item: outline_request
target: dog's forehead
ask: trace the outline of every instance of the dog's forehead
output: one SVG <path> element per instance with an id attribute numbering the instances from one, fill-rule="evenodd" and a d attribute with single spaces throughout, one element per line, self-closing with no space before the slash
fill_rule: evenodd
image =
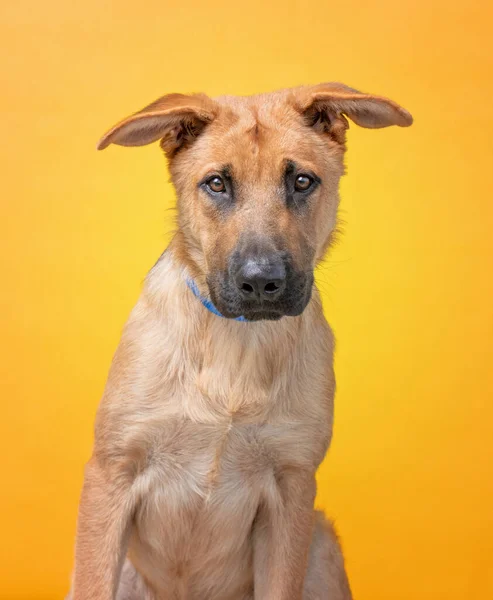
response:
<path id="1" fill-rule="evenodd" d="M 289 121 L 294 121 L 299 120 L 299 114 L 295 109 L 295 99 L 292 90 L 282 90 L 274 92 L 247 96 L 220 96 L 213 99 L 223 110 L 220 111 L 218 117 L 220 121 L 228 121 L 234 120 L 246 128 L 252 127 L 258 124 L 262 124 L 266 126 L 273 122 L 279 125 L 284 122 L 287 128 L 289 125 Z"/>
<path id="2" fill-rule="evenodd" d="M 206 162 L 214 162 L 233 165 L 238 174 L 261 170 L 266 176 L 269 172 L 274 176 L 285 164 L 286 160 L 291 160 L 312 163 L 316 161 L 319 154 L 319 139 L 304 122 L 302 115 L 297 111 L 288 90 L 253 96 L 223 96 L 214 99 L 222 109 L 203 137 L 198 140 L 195 149 L 197 158 L 202 159 Z"/>
<path id="3" fill-rule="evenodd" d="M 251 107 L 268 106 L 272 107 L 276 105 L 287 104 L 293 104 L 298 88 L 289 88 L 266 93 L 247 95 L 223 95 L 212 98 L 214 101 L 220 105 L 238 108 L 242 107 L 247 108 Z"/>

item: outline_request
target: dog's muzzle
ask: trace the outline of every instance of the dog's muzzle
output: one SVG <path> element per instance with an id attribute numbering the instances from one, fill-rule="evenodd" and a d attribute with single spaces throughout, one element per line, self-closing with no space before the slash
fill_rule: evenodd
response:
<path id="1" fill-rule="evenodd" d="M 238 252 L 231 257 L 227 271 L 208 277 L 208 283 L 212 301 L 224 317 L 235 318 L 241 315 L 248 321 L 255 321 L 264 319 L 277 320 L 284 316 L 295 316 L 301 314 L 310 300 L 313 283 L 313 274 L 299 273 L 294 270 L 289 255 L 281 252 L 242 255 Z"/>

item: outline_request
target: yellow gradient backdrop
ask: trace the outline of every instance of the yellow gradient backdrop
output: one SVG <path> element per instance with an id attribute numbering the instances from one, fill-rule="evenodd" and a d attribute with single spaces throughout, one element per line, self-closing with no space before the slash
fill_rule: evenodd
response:
<path id="1" fill-rule="evenodd" d="M 320 471 L 318 501 L 337 522 L 356 600 L 467 600 L 493 598 L 493 234 L 492 5 L 485 0 L 345 1 L 170 2 L 23 0 L 5 3 L 0 10 L 1 80 L 1 133 L 0 340 L 1 390 L 0 599 L 62 599 L 69 583 L 77 506 L 84 464 L 90 455 L 94 415 L 123 323 L 138 295 L 142 280 L 166 244 L 172 229 L 173 193 L 159 148 L 94 150 L 98 137 L 118 119 L 170 91 L 246 94 L 297 84 L 336 80 L 398 100 L 414 114 L 416 124 L 411 129 L 349 130 L 348 175 L 343 181 L 341 215 L 346 224 L 343 238 L 318 275 L 328 317 L 336 332 L 338 390 L 333 448 Z"/>

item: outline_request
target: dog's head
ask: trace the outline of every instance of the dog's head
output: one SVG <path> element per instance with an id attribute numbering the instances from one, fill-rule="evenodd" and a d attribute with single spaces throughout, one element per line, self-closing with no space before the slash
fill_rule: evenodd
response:
<path id="1" fill-rule="evenodd" d="M 224 316 L 233 318 L 242 315 L 249 320 L 270 319 L 301 314 L 310 299 L 314 267 L 329 246 L 336 224 L 339 180 L 344 170 L 345 132 L 348 126 L 347 117 L 362 127 L 378 128 L 394 125 L 407 126 L 412 123 L 411 114 L 387 98 L 362 93 L 341 84 L 320 84 L 249 97 L 221 97 L 212 99 L 204 95 L 168 94 L 116 125 L 101 139 L 98 148 L 103 149 L 112 143 L 125 146 L 140 146 L 159 140 L 169 160 L 170 172 L 178 195 L 179 253 L 194 277 L 207 284 L 212 301 Z"/>

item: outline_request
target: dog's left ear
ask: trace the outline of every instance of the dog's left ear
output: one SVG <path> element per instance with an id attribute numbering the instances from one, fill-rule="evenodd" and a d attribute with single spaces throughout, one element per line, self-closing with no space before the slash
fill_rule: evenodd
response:
<path id="1" fill-rule="evenodd" d="M 99 142 L 97 148 L 101 150 L 112 144 L 127 146 L 139 146 L 146 145 L 161 139 L 161 147 L 170 156 L 185 143 L 193 141 L 212 120 L 216 117 L 218 108 L 215 102 L 204 94 L 185 95 L 181 94 L 169 94 L 160 98 L 143 109 L 121 121 L 106 133 Z"/>
<path id="2" fill-rule="evenodd" d="M 327 83 L 299 88 L 296 96 L 298 107 L 310 125 L 319 131 L 331 134 L 339 142 L 344 142 L 344 132 L 348 125 L 346 116 L 358 125 L 367 128 L 381 128 L 393 125 L 404 127 L 412 125 L 413 119 L 411 114 L 392 100 L 384 97 L 363 93 L 339 83 Z"/>

